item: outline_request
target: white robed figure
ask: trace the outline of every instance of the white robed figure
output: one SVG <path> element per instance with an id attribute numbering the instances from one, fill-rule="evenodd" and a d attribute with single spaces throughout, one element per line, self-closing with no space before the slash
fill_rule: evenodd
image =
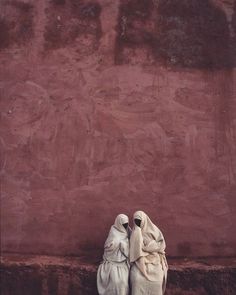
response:
<path id="1" fill-rule="evenodd" d="M 148 216 L 143 211 L 137 211 L 134 215 L 134 228 L 131 235 L 130 242 L 130 262 L 132 263 L 130 277 L 132 291 L 132 295 L 163 295 L 165 291 L 168 267 L 165 255 L 166 244 L 162 232 L 153 224 Z"/>
<path id="2" fill-rule="evenodd" d="M 103 261 L 100 265 L 98 269 L 97 276 L 97 287 L 99 295 L 129 295 L 129 259 L 128 261 L 129 253 L 129 229 L 128 224 L 129 220 L 127 215 L 121 214 L 116 217 L 114 225 L 112 225 L 108 236 L 104 246 L 104 250 Z"/>

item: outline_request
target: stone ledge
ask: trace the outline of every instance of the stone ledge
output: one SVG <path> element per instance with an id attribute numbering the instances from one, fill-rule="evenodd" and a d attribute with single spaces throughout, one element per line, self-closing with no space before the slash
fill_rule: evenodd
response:
<path id="1" fill-rule="evenodd" d="M 41 256 L 4 254 L 1 258 L 1 295 L 93 295 L 97 295 L 96 286 L 96 274 L 98 263 L 95 258 L 92 260 L 85 257 L 67 257 Z M 212 258 L 204 258 L 195 260 L 177 259 L 168 259 L 170 269 L 169 270 L 167 289 L 166 295 L 219 295 L 231 295 L 236 294 L 236 258 L 222 258 L 218 259 Z"/>

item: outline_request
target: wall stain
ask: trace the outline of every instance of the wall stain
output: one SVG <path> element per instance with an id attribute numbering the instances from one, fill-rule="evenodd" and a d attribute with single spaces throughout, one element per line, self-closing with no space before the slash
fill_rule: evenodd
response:
<path id="1" fill-rule="evenodd" d="M 127 48 L 133 48 L 134 50 L 138 48 L 147 47 L 154 60 L 160 62 L 170 65 L 189 68 L 208 68 L 212 69 L 233 66 L 233 60 L 230 35 L 227 20 L 223 11 L 216 7 L 209 1 L 202 1 L 194 0 L 190 1 L 164 0 L 158 1 L 158 5 L 154 5 L 152 0 L 145 1 L 145 6 L 141 0 L 133 0 L 129 1 L 123 0 L 120 5 L 120 11 L 118 19 L 117 34 L 115 56 L 115 64 L 123 64 L 128 63 L 129 58 L 125 50 Z"/>
<path id="2" fill-rule="evenodd" d="M 44 46 L 46 50 L 51 49 L 55 49 L 67 46 L 67 45 L 72 44 L 78 38 L 79 47 L 85 47 L 90 53 L 97 49 L 99 40 L 101 36 L 101 27 L 100 18 L 101 8 L 100 4 L 96 2 L 92 2 L 86 3 L 84 1 L 80 1 L 70 0 L 67 4 L 62 1 L 54 1 L 49 7 L 46 12 L 47 18 L 47 22 L 46 29 L 44 34 L 45 42 Z"/>
<path id="3" fill-rule="evenodd" d="M 34 8 L 31 4 L 18 1 L 4 1 L 2 11 L 6 11 L 0 19 L 0 49 L 7 48 L 14 44 L 20 45 L 24 45 L 30 40 L 34 37 L 33 13 Z"/>

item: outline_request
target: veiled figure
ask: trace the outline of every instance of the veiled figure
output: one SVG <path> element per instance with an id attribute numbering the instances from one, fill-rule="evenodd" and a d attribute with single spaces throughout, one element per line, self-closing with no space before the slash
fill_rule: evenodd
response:
<path id="1" fill-rule="evenodd" d="M 132 295 L 163 295 L 165 291 L 168 267 L 165 255 L 166 244 L 162 232 L 153 224 L 148 216 L 143 211 L 137 211 L 134 215 L 134 228 L 131 235 L 130 242 L 130 262 L 132 263 L 130 277 L 132 291 Z"/>
<path id="2" fill-rule="evenodd" d="M 114 225 L 112 225 L 108 236 L 104 246 L 104 250 L 103 261 L 100 265 L 98 269 L 97 276 L 97 288 L 100 295 L 129 295 L 129 269 L 130 269 L 128 257 L 129 257 L 129 229 L 128 224 L 129 220 L 127 216 L 123 214 L 121 214 L 116 217 Z"/>

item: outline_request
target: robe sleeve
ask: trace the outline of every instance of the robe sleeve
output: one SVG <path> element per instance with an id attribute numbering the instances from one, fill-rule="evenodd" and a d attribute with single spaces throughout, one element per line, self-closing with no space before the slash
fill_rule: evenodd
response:
<path id="1" fill-rule="evenodd" d="M 143 246 L 143 249 L 144 251 L 152 253 L 153 252 L 165 253 L 165 248 L 166 246 L 164 238 L 161 232 L 162 231 L 160 231 L 157 239 L 154 239 L 148 242 L 147 244 Z"/>
<path id="2" fill-rule="evenodd" d="M 113 251 L 115 247 L 115 242 L 113 241 L 107 241 L 104 246 L 104 249 L 107 251 Z"/>

